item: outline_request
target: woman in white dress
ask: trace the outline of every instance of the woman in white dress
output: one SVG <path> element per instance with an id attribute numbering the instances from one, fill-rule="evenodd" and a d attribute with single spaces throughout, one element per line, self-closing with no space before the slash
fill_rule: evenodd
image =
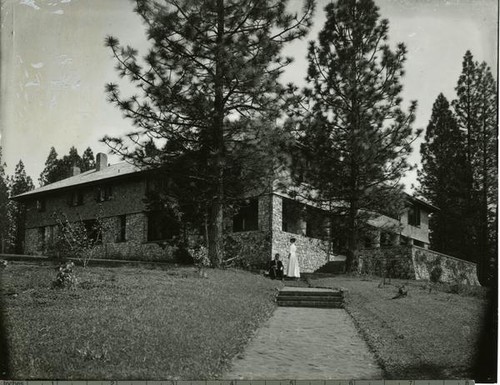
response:
<path id="1" fill-rule="evenodd" d="M 288 265 L 287 276 L 290 277 L 296 278 L 300 278 L 300 271 L 297 257 L 296 252 L 295 238 L 291 238 L 290 241 L 289 260 Z"/>

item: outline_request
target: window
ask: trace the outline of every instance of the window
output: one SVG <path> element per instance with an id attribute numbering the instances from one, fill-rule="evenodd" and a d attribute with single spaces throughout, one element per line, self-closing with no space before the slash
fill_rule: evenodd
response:
<path id="1" fill-rule="evenodd" d="M 97 188 L 96 202 L 100 202 L 107 201 L 112 199 L 112 186 L 110 185 L 105 185 Z"/>
<path id="2" fill-rule="evenodd" d="M 147 241 L 154 241 L 169 240 L 179 235 L 180 233 L 180 228 L 178 220 L 174 216 L 169 213 L 165 211 L 155 211 L 148 213 L 148 215 Z"/>
<path id="3" fill-rule="evenodd" d="M 98 244 L 102 243 L 102 232 L 98 222 L 94 219 L 95 220 L 89 220 L 83 221 L 83 222 L 87 236 L 92 242 L 94 244 Z"/>
<path id="4" fill-rule="evenodd" d="M 39 242 L 40 250 L 44 251 L 46 246 L 45 227 L 39 227 L 38 230 L 38 238 Z"/>
<path id="5" fill-rule="evenodd" d="M 150 176 L 146 179 L 146 193 L 159 193 L 163 191 L 167 191 L 170 183 L 169 179 L 166 176 L 162 175 L 155 174 Z"/>
<path id="6" fill-rule="evenodd" d="M 420 226 L 420 208 L 416 206 L 410 206 L 408 212 L 408 223 L 409 225 L 417 227 Z"/>
<path id="7" fill-rule="evenodd" d="M 74 190 L 71 195 L 70 200 L 70 206 L 76 206 L 83 205 L 84 201 L 83 195 L 83 191 L 81 190 Z"/>
<path id="8" fill-rule="evenodd" d="M 328 227 L 329 220 L 326 212 L 322 210 L 307 206 L 306 209 L 307 218 L 306 227 L 306 236 L 321 239 L 327 237 L 329 232 L 329 225 Z"/>
<path id="9" fill-rule="evenodd" d="M 282 230 L 286 232 L 303 235 L 305 235 L 306 231 L 306 223 L 303 218 L 304 214 L 305 207 L 304 205 L 290 199 L 283 198 L 282 217 Z"/>
<path id="10" fill-rule="evenodd" d="M 413 245 L 423 248 L 425 248 L 425 243 L 421 241 L 415 240 L 413 240 Z"/>
<path id="11" fill-rule="evenodd" d="M 250 199 L 242 203 L 237 213 L 233 218 L 233 232 L 247 231 L 251 231 L 258 230 L 258 199 Z"/>
<path id="12" fill-rule="evenodd" d="M 389 232 L 385 231 L 381 231 L 380 236 L 380 244 L 382 247 L 386 246 L 386 247 L 394 245 L 393 244 L 393 235 Z"/>
<path id="13" fill-rule="evenodd" d="M 38 212 L 44 212 L 46 209 L 46 203 L 45 199 L 37 199 L 36 203 L 36 207 Z"/>
<path id="14" fill-rule="evenodd" d="M 117 242 L 125 242 L 126 240 L 126 215 L 121 215 L 117 217 Z"/>

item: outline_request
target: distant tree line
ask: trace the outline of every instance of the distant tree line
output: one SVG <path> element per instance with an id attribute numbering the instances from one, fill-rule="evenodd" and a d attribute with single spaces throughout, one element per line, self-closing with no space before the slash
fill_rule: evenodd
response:
<path id="1" fill-rule="evenodd" d="M 2 159 L 2 150 L 0 146 L 0 252 L 5 253 L 23 253 L 25 225 L 26 209 L 22 203 L 11 200 L 9 198 L 29 191 L 35 188 L 32 178 L 27 174 L 23 161 L 19 161 L 15 168 L 14 175 L 10 176 L 6 174 L 5 170 L 6 166 Z M 39 177 L 40 187 L 69 177 L 71 172 L 71 167 L 76 166 L 80 168 L 82 172 L 96 167 L 93 152 L 88 147 L 80 157 L 76 148 L 72 146 L 68 154 L 59 159 L 55 147 L 51 147 L 44 169 Z"/>

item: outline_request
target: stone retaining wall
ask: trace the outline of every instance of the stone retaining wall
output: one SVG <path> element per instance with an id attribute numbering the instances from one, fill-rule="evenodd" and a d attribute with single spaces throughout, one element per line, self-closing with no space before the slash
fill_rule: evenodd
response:
<path id="1" fill-rule="evenodd" d="M 433 273 L 439 277 L 439 281 L 449 283 L 458 283 L 472 285 L 480 285 L 477 276 L 476 264 L 433 251 L 415 246 L 411 248 L 413 262 L 415 273 L 415 279 L 420 280 L 430 280 Z"/>

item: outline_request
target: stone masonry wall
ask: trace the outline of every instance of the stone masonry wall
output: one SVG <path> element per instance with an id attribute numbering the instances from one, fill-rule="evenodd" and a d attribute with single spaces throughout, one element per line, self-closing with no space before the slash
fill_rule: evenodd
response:
<path id="1" fill-rule="evenodd" d="M 108 259 L 120 259 L 154 261 L 160 261 L 164 262 L 173 261 L 173 253 L 176 248 L 165 242 L 147 242 L 147 217 L 145 213 L 135 213 L 126 216 L 126 240 L 121 242 L 117 242 L 119 229 L 119 217 L 114 217 L 102 219 L 107 230 L 103 235 L 102 244 L 96 246 L 97 252 L 97 258 Z M 57 226 L 44 226 L 45 242 L 42 242 L 41 231 L 41 227 L 27 229 L 25 241 L 25 253 L 33 255 L 48 255 L 52 256 L 61 255 L 52 247 L 51 247 L 57 236 Z"/>
<path id="2" fill-rule="evenodd" d="M 147 217 L 145 213 L 131 214 L 126 216 L 126 241 L 121 242 L 117 242 L 119 228 L 118 223 L 118 217 L 108 218 L 107 221 L 109 226 L 109 230 L 103 238 L 103 244 L 98 247 L 103 251 L 100 254 L 103 258 L 154 261 L 161 261 L 165 262 L 173 260 L 174 247 L 165 242 L 146 242 L 147 236 Z"/>
<path id="3" fill-rule="evenodd" d="M 145 210 L 145 206 L 144 202 L 146 187 L 144 179 L 130 179 L 126 178 L 113 181 L 109 181 L 106 183 L 112 187 L 112 196 L 110 200 L 102 202 L 96 202 L 96 192 L 98 187 L 103 185 L 95 185 L 75 187 L 71 189 L 51 193 L 45 196 L 45 210 L 41 212 L 37 210 L 36 203 L 37 199 L 32 199 L 26 202 L 27 213 L 26 226 L 27 229 L 36 227 L 47 226 L 57 224 L 53 213 L 64 213 L 70 222 L 78 220 L 95 219 L 98 215 L 104 218 L 112 217 L 124 214 L 137 213 L 141 212 Z M 69 202 L 72 192 L 77 190 L 81 191 L 83 195 L 83 205 L 71 206 Z"/>
<path id="4" fill-rule="evenodd" d="M 471 285 L 479 285 L 476 268 L 476 264 L 423 248 L 412 246 L 412 257 L 415 273 L 415 278 L 418 280 L 429 280 L 433 269 L 440 268 L 441 272 L 439 281 L 450 283 L 459 283 Z"/>
<path id="5" fill-rule="evenodd" d="M 239 264 L 245 267 L 255 269 L 267 269 L 271 256 L 271 248 L 270 215 L 272 202 L 270 195 L 263 195 L 258 198 L 258 230 L 253 231 L 231 232 L 229 230 L 225 240 L 225 245 L 226 259 L 231 258 L 236 258 Z M 232 228 L 232 221 L 229 221 L 228 228 Z"/>
<path id="6" fill-rule="evenodd" d="M 313 272 L 328 262 L 328 243 L 322 240 L 308 237 L 304 235 L 291 233 L 282 231 L 283 207 L 283 200 L 281 196 L 277 195 L 272 195 L 272 255 L 279 253 L 286 270 L 288 265 L 288 256 L 290 244 L 290 238 L 296 238 L 297 255 L 301 272 Z"/>

